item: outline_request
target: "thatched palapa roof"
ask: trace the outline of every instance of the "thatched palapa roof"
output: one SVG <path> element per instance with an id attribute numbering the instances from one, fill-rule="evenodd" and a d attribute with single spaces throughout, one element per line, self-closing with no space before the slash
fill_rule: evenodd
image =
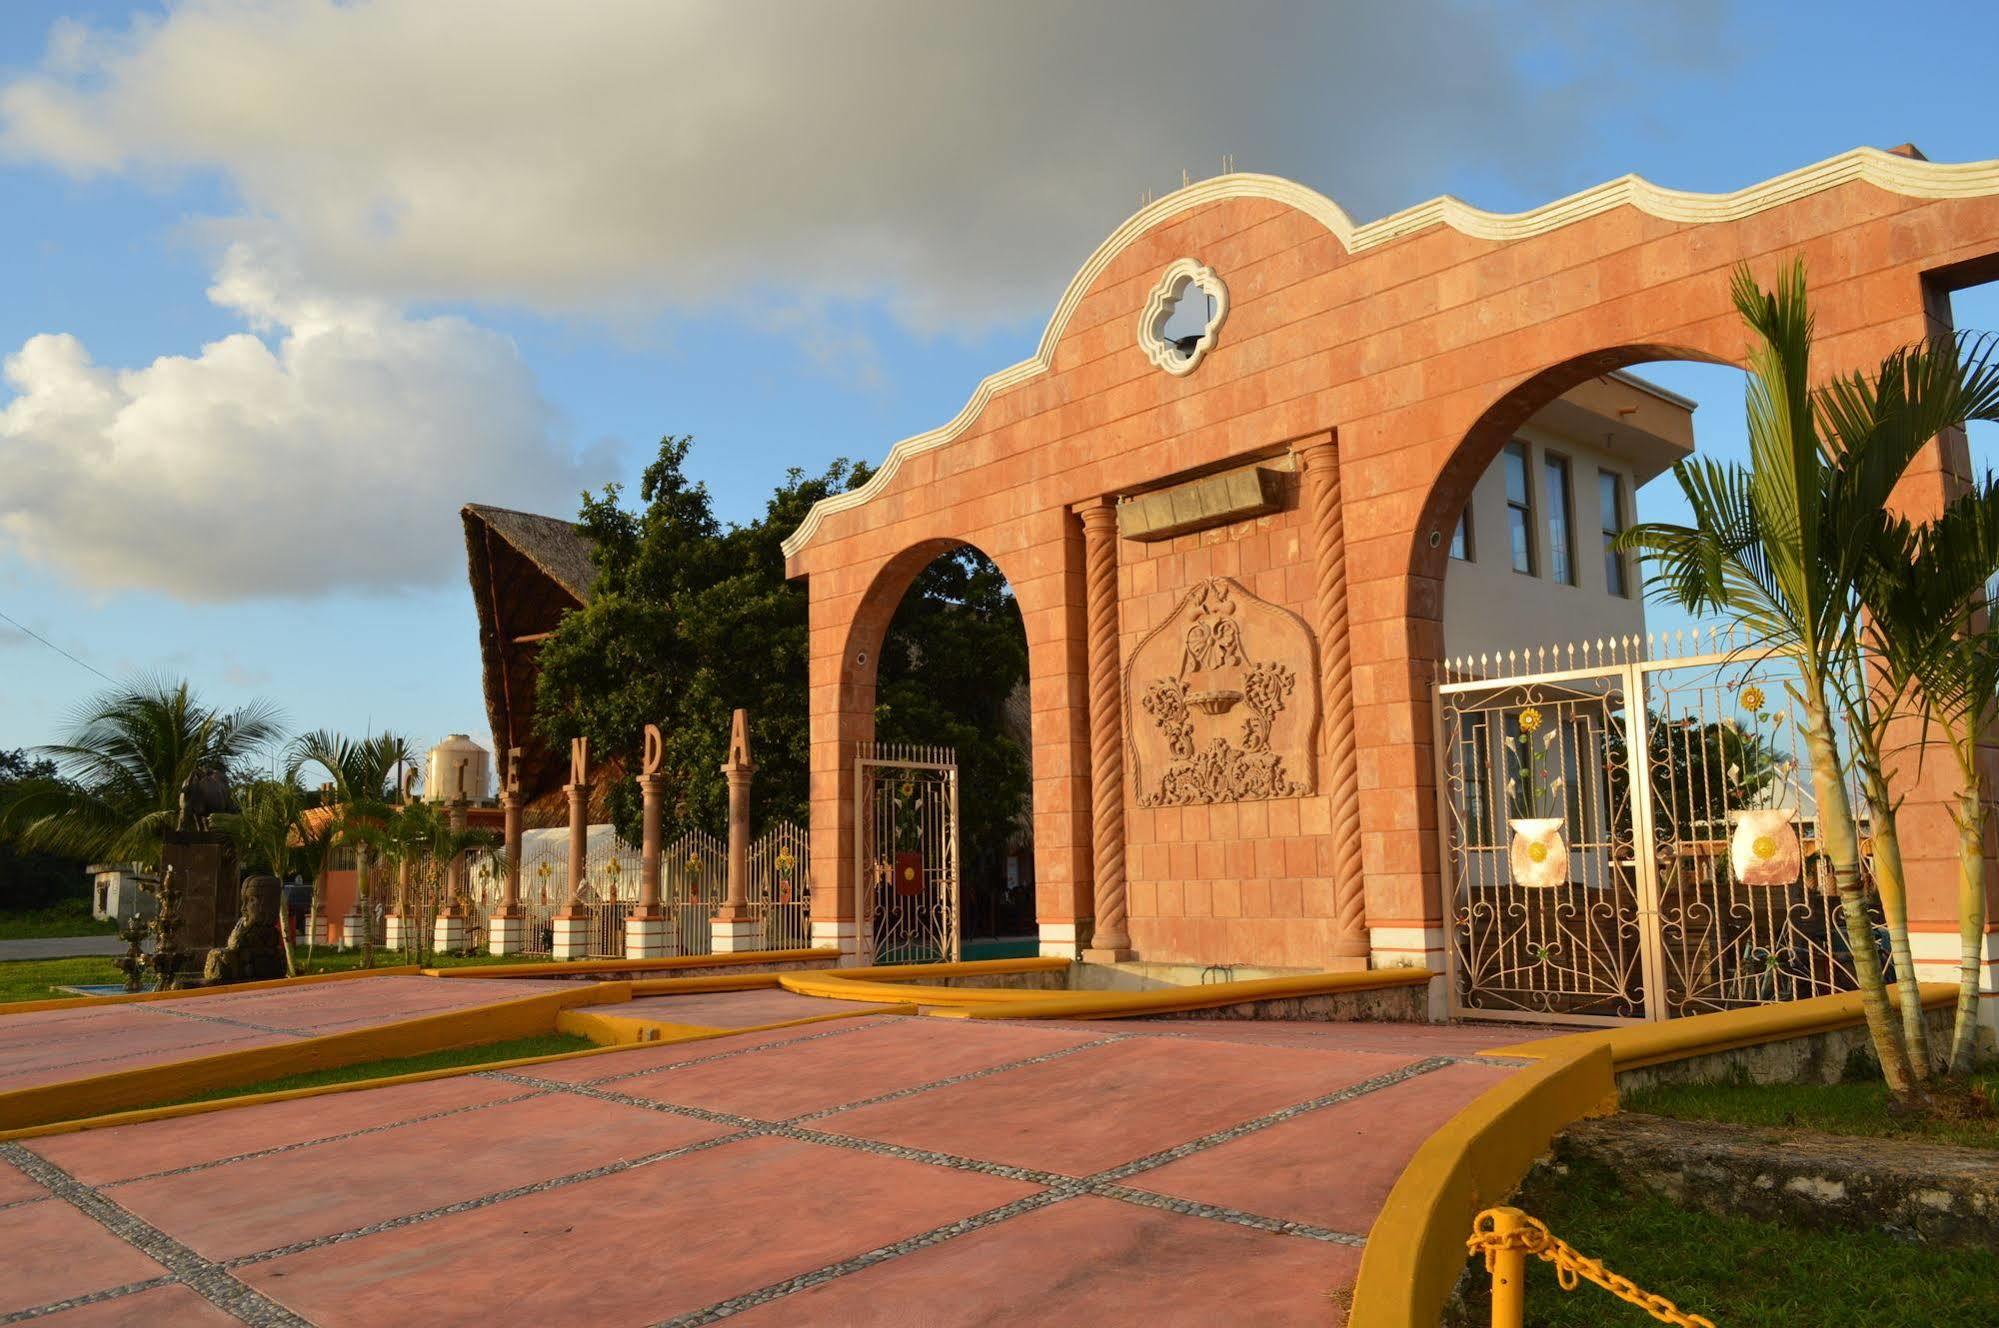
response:
<path id="1" fill-rule="evenodd" d="M 469 576 L 478 616 L 486 704 L 501 770 L 509 747 L 521 748 L 520 778 L 522 798 L 530 803 L 558 791 L 567 779 L 567 753 L 551 751 L 535 732 L 533 722 L 538 646 L 567 612 L 588 603 L 595 576 L 591 542 L 578 526 L 555 518 L 470 503 L 461 510 L 467 545 Z"/>

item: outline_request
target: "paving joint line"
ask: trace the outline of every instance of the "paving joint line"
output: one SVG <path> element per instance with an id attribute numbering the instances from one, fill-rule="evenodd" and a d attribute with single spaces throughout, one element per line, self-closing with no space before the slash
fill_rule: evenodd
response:
<path id="1" fill-rule="evenodd" d="M 0 1325 L 19 1323 L 132 1295 L 166 1286 L 179 1284 L 176 1278 L 169 1274 L 124 1285 L 70 1297 L 57 1301 L 0 1315 Z"/>
<path id="2" fill-rule="evenodd" d="M 166 1270 L 173 1278 L 239 1321 L 257 1328 L 310 1328 L 308 1322 L 234 1276 L 225 1265 L 209 1260 L 156 1226 L 141 1219 L 58 1166 L 14 1142 L 0 1143 L 0 1157 Z"/>
<path id="3" fill-rule="evenodd" d="M 547 1094 L 541 1091 L 531 1091 L 507 1097 L 466 1104 L 313 1139 L 296 1141 L 226 1157 L 109 1181 L 97 1186 L 102 1190 L 110 1190 L 143 1182 L 192 1174 L 234 1164 L 345 1141 L 480 1110 L 534 1099 Z"/>
<path id="4" fill-rule="evenodd" d="M 853 1034 L 877 1026 L 860 1017 L 835 1021 L 842 1026 L 827 1031 L 738 1047 L 704 1056 L 579 1081 L 588 1084 L 605 1084 L 648 1075 L 717 1062 L 781 1046 L 790 1046 Z M 784 1029 L 766 1029 L 751 1035 L 783 1033 Z M 659 1043 L 661 1049 L 674 1043 Z"/>
<path id="5" fill-rule="evenodd" d="M 172 1009 L 167 1002 L 154 1003 L 143 1003 L 137 1007 L 145 1012 L 174 1018 L 235 1027 L 296 1038 L 310 1037 L 314 1034 L 292 1029 L 219 1015 Z"/>
<path id="6" fill-rule="evenodd" d="M 258 1264 L 399 1229 L 618 1174 L 755 1137 L 755 1131 L 740 1131 L 633 1158 L 621 1159 L 586 1170 L 523 1185 L 435 1208 L 385 1219 L 370 1224 L 226 1259 L 219 1266 L 226 1270 Z"/>

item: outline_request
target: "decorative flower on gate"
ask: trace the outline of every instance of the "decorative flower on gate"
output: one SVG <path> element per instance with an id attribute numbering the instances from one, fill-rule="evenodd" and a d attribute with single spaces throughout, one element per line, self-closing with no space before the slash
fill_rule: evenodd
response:
<path id="1" fill-rule="evenodd" d="M 1774 837 L 1767 835 L 1757 836 L 1752 845 L 1752 852 L 1759 861 L 1766 861 L 1775 855 L 1778 845 Z"/>
<path id="2" fill-rule="evenodd" d="M 1756 684 L 1751 684 L 1740 691 L 1739 701 L 1743 709 L 1753 714 L 1759 712 L 1765 703 L 1765 696 L 1762 690 Z"/>
<path id="3" fill-rule="evenodd" d="M 1537 708 L 1529 707 L 1521 712 L 1518 719 L 1519 726 L 1523 732 L 1531 734 L 1541 727 L 1543 720 L 1542 714 Z"/>
<path id="4" fill-rule="evenodd" d="M 774 864 L 780 876 L 788 877 L 796 865 L 796 860 L 789 850 L 782 850 L 776 858 Z"/>
<path id="5" fill-rule="evenodd" d="M 686 862 L 686 870 L 690 875 L 699 877 L 701 871 L 701 861 L 698 855 L 691 853 Z"/>

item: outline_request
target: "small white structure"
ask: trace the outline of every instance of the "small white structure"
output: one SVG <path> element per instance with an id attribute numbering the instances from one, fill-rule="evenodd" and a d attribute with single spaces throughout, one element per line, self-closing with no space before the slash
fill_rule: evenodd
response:
<path id="1" fill-rule="evenodd" d="M 489 751 L 465 734 L 455 732 L 431 748 L 427 756 L 424 795 L 426 802 L 447 802 L 462 799 L 469 802 L 485 802 L 490 800 L 492 760 Z"/>
<path id="2" fill-rule="evenodd" d="M 95 919 L 114 921 L 123 926 L 135 917 L 149 918 L 157 912 L 157 901 L 144 888 L 145 875 L 135 863 L 92 864 L 84 869 L 93 879 L 92 914 Z"/>

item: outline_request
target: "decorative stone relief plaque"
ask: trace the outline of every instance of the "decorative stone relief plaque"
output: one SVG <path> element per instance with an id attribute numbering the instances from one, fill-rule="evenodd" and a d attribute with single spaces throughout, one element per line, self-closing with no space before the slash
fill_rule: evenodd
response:
<path id="1" fill-rule="evenodd" d="M 1250 593 L 1232 578 L 1212 578 L 1197 585 L 1168 619 L 1143 639 L 1127 664 L 1124 695 L 1133 784 L 1139 806 L 1148 808 L 1238 802 L 1304 795 L 1314 791 L 1314 750 L 1319 708 L 1315 644 L 1310 630 L 1299 617 Z"/>

